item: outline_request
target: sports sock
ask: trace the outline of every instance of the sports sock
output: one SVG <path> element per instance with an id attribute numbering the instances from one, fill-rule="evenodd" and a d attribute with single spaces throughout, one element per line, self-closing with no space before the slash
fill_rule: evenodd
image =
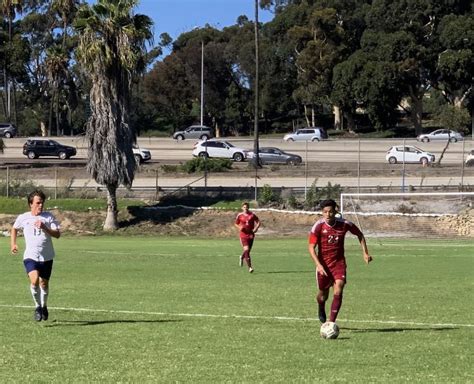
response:
<path id="1" fill-rule="evenodd" d="M 245 250 L 243 253 L 243 259 L 245 260 L 248 267 L 251 267 L 250 252 L 249 250 Z"/>
<path id="2" fill-rule="evenodd" d="M 40 287 L 40 293 L 41 303 L 42 307 L 48 306 L 47 305 L 47 301 L 49 293 L 49 287 L 43 288 L 44 287 Z"/>
<path id="3" fill-rule="evenodd" d="M 333 296 L 333 300 L 331 306 L 330 318 L 330 322 L 335 322 L 338 315 L 338 313 L 342 305 L 342 294 L 340 295 L 335 295 Z"/>
<path id="4" fill-rule="evenodd" d="M 40 306 L 41 299 L 40 296 L 40 290 L 38 286 L 30 285 L 30 291 L 31 293 L 36 307 Z"/>

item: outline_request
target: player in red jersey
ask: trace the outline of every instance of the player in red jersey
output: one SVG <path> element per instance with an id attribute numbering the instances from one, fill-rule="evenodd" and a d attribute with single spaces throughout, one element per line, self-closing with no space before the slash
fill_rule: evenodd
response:
<path id="1" fill-rule="evenodd" d="M 240 239 L 243 249 L 243 253 L 240 257 L 239 264 L 241 267 L 243 264 L 243 260 L 245 260 L 248 267 L 249 272 L 251 273 L 254 271 L 252 267 L 250 253 L 254 242 L 255 234 L 260 226 L 260 220 L 254 213 L 249 210 L 249 205 L 246 201 L 242 205 L 242 211 L 237 216 L 235 221 L 235 225 L 239 230 Z"/>
<path id="2" fill-rule="evenodd" d="M 329 295 L 329 291 L 332 285 L 333 291 L 333 298 L 329 321 L 335 322 L 342 303 L 343 291 L 346 281 L 346 262 L 344 254 L 344 241 L 346 233 L 349 232 L 357 236 L 361 245 L 364 260 L 367 264 L 371 262 L 372 258 L 369 254 L 365 238 L 359 228 L 351 222 L 337 217 L 336 202 L 330 199 L 322 201 L 320 205 L 323 218 L 317 221 L 311 229 L 309 236 L 309 252 L 316 266 L 316 277 L 319 290 L 316 298 L 318 305 L 318 315 L 319 319 L 322 323 L 326 323 L 326 317 L 325 304 Z M 317 245 L 317 254 L 315 249 Z"/>

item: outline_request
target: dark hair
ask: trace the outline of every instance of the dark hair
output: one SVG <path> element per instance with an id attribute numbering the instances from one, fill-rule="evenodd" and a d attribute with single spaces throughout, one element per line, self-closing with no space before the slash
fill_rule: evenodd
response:
<path id="1" fill-rule="evenodd" d="M 43 191 L 39 189 L 37 189 L 33 191 L 28 195 L 28 203 L 30 206 L 33 202 L 35 196 L 37 196 L 41 198 L 44 202 L 46 199 L 46 197 Z"/>
<path id="2" fill-rule="evenodd" d="M 332 199 L 325 199 L 327 200 L 322 200 L 319 205 L 320 209 L 322 209 L 326 207 L 332 207 L 333 209 L 337 209 L 337 203 Z"/>

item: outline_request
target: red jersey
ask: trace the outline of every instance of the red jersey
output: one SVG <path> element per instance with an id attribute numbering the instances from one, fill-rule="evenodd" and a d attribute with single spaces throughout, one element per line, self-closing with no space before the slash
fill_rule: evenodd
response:
<path id="1" fill-rule="evenodd" d="M 235 222 L 235 224 L 243 226 L 240 231 L 240 238 L 248 238 L 252 239 L 255 235 L 253 232 L 255 225 L 259 222 L 259 218 L 251 211 L 247 211 L 247 213 L 240 212 L 237 216 Z"/>
<path id="2" fill-rule="evenodd" d="M 335 223 L 331 226 L 323 219 L 318 220 L 311 229 L 309 236 L 309 244 L 318 244 L 318 254 L 323 264 L 330 266 L 337 261 L 341 260 L 345 260 L 344 251 L 344 241 L 346 233 L 349 232 L 357 236 L 363 235 L 356 225 L 349 221 L 337 217 Z"/>

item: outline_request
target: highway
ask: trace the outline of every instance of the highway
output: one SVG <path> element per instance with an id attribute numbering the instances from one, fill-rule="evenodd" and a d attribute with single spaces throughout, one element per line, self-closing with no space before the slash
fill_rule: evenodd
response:
<path id="1" fill-rule="evenodd" d="M 259 146 L 274 146 L 286 151 L 300 155 L 304 161 L 309 163 L 319 161 L 339 163 L 344 162 L 356 163 L 361 162 L 377 162 L 386 163 L 385 154 L 391 146 L 404 144 L 417 146 L 434 154 L 438 159 L 444 147 L 444 143 L 439 142 L 419 143 L 414 139 L 377 139 L 355 140 L 351 139 L 337 140 L 330 140 L 319 142 L 286 142 L 281 139 L 272 139 L 262 138 Z M 152 155 L 152 161 L 160 161 L 161 163 L 185 161 L 192 159 L 192 150 L 196 140 L 176 141 L 170 138 L 141 138 L 137 139 L 139 146 L 149 149 Z M 474 147 L 474 143 L 471 139 L 461 142 L 451 143 L 443 158 L 443 164 L 461 164 L 463 160 Z M 6 162 L 27 160 L 22 153 L 22 148 L 25 138 L 15 138 L 13 139 L 3 139 L 6 146 L 4 153 L 0 155 L 0 161 Z M 77 147 L 78 155 L 68 161 L 84 161 L 87 157 L 87 144 L 84 139 L 84 135 L 79 137 L 68 137 L 52 138 L 64 144 Z M 253 139 L 248 137 L 238 138 L 233 137 L 228 139 L 232 144 L 249 150 L 253 150 Z"/>
<path id="2" fill-rule="evenodd" d="M 382 140 L 331 140 L 320 142 L 285 142 L 280 139 L 261 139 L 260 146 L 274 146 L 300 155 L 308 166 L 303 165 L 297 168 L 280 166 L 280 172 L 272 172 L 271 167 L 266 166 L 266 172 L 259 172 L 256 179 L 254 171 L 245 164 L 233 165 L 241 171 L 227 174 L 213 174 L 204 179 L 201 174 L 186 176 L 163 172 L 159 167 L 164 164 L 175 164 L 192 159 L 192 149 L 196 140 L 177 141 L 167 138 L 138 138 L 138 145 L 152 152 L 152 162 L 146 164 L 136 173 L 133 188 L 181 188 L 189 185 L 195 187 L 253 187 L 267 184 L 273 187 L 306 188 L 313 184 L 318 187 L 326 187 L 328 183 L 349 187 L 390 187 L 413 186 L 417 187 L 456 186 L 474 186 L 474 168 L 463 167 L 463 159 L 473 148 L 473 143 L 470 139 L 463 142 L 451 143 L 443 159 L 444 168 L 422 167 L 417 164 L 406 165 L 406 173 L 402 164 L 390 165 L 385 160 L 386 151 L 391 145 L 404 144 L 403 140 L 386 139 Z M 28 159 L 21 153 L 25 138 L 5 139 L 6 147 L 0 158 L 3 168 L 10 165 L 25 167 L 26 176 L 21 176 L 46 187 L 53 188 L 59 184 L 68 184 L 72 188 L 95 188 L 99 186 L 84 173 L 87 151 L 84 137 L 63 137 L 55 139 L 63 144 L 75 146 L 79 155 L 64 161 L 52 158 Z M 58 166 L 75 165 L 74 170 L 68 175 L 55 176 L 53 171 L 48 172 L 27 167 L 38 163 Z M 416 145 L 439 156 L 444 147 L 443 142 L 419 143 L 413 140 L 405 140 L 406 145 Z M 230 142 L 237 146 L 252 150 L 253 142 L 252 138 L 230 138 Z M 358 175 L 357 169 L 362 164 L 365 171 Z"/>

